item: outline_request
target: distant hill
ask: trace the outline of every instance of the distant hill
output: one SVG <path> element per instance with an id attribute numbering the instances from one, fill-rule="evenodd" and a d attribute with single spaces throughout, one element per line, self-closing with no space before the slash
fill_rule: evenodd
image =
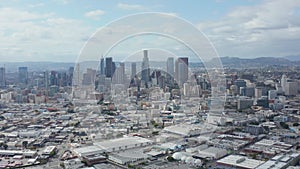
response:
<path id="1" fill-rule="evenodd" d="M 293 55 L 291 56 L 286 56 L 283 58 L 287 59 L 291 61 L 300 61 L 300 55 Z"/>
<path id="2" fill-rule="evenodd" d="M 28 67 L 28 70 L 31 71 L 41 71 L 50 70 L 48 71 L 55 70 L 59 71 L 63 70 L 67 70 L 70 68 L 68 67 L 74 66 L 74 63 L 55 62 L 54 62 L 0 62 L 0 67 L 2 67 L 4 66 L 6 70 L 6 72 L 18 72 L 18 67 Z"/>
<path id="3" fill-rule="evenodd" d="M 285 66 L 291 66 L 300 65 L 300 62 L 294 62 L 284 58 L 276 57 L 262 57 L 250 59 L 234 57 L 230 57 L 226 56 L 228 57 L 222 57 L 220 58 L 223 65 L 223 66 L 235 68 L 242 67 L 249 67 L 247 68 L 254 67 L 272 66 L 276 65 Z M 213 62 L 214 62 L 216 58 L 215 58 L 210 61 Z"/>
<path id="4" fill-rule="evenodd" d="M 262 57 L 250 59 L 248 58 L 231 57 L 225 56 L 227 57 L 221 57 L 220 59 L 224 67 L 239 68 L 254 68 L 268 66 L 276 66 L 274 65 L 283 66 L 300 66 L 300 56 L 275 57 Z M 69 69 L 69 67 L 75 67 L 75 63 L 57 62 L 0 62 L 0 67 L 5 66 L 7 73 L 14 72 L 18 72 L 18 67 L 24 66 L 28 67 L 28 71 L 42 71 L 49 70 L 64 71 Z M 87 68 L 91 68 L 98 69 L 99 61 L 85 61 L 80 63 L 80 70 L 86 70 Z M 166 61 L 150 61 L 150 68 L 166 69 Z M 203 63 L 197 62 L 190 62 L 189 65 L 191 68 L 202 67 L 204 66 Z M 125 64 L 128 70 L 132 67 L 130 62 L 126 62 Z M 137 70 L 139 71 L 141 67 L 141 62 L 136 62 Z M 214 63 L 216 62 L 216 58 L 214 58 L 208 62 Z M 120 62 L 116 62 L 117 66 Z"/>

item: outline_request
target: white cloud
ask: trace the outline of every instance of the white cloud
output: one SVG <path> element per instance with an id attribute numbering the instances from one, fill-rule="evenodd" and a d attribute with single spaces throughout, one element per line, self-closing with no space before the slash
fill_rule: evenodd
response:
<path id="1" fill-rule="evenodd" d="M 235 8 L 224 17 L 215 22 L 205 22 L 198 25 L 201 31 L 205 32 L 215 45 L 221 55 L 257 57 L 262 56 L 281 56 L 300 53 L 299 47 L 296 45 L 300 43 L 300 16 L 295 14 L 294 11 L 300 8 L 300 1 L 294 0 L 280 1 L 282 0 L 267 0 L 262 3 L 254 6 L 244 6 Z"/>
<path id="2" fill-rule="evenodd" d="M 46 60 L 59 61 L 75 61 L 78 54 L 85 41 L 83 40 L 91 34 L 91 29 L 78 20 L 58 17 L 53 14 L 47 14 L 37 13 L 9 8 L 0 8 L 0 20 L 2 24 L 0 28 L 0 38 L 2 43 L 0 43 L 0 60 L 3 61 L 29 61 L 27 60 L 36 61 Z M 65 51 L 72 51 L 71 53 Z"/>
<path id="3" fill-rule="evenodd" d="M 119 3 L 118 2 L 117 7 L 124 10 L 141 10 L 145 9 L 142 5 L 134 4 L 127 4 L 123 3 Z"/>
<path id="4" fill-rule="evenodd" d="M 94 11 L 90 11 L 86 13 L 85 12 L 85 16 L 93 19 L 99 19 L 101 15 L 102 16 L 105 12 L 101 10 L 92 10 Z"/>
<path id="5" fill-rule="evenodd" d="M 45 5 L 44 3 L 39 3 L 35 4 L 29 4 L 28 7 L 32 8 L 36 8 L 41 7 Z"/>

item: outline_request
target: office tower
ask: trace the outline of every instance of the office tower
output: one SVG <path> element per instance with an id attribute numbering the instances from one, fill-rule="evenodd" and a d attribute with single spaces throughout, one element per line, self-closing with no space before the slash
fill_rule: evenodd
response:
<path id="1" fill-rule="evenodd" d="M 124 84 L 125 80 L 125 65 L 124 63 L 120 63 L 119 66 L 120 67 L 117 67 L 113 76 L 113 83 L 118 84 Z"/>
<path id="2" fill-rule="evenodd" d="M 274 100 L 277 96 L 277 90 L 269 90 L 268 93 L 268 99 L 270 100 Z"/>
<path id="3" fill-rule="evenodd" d="M 112 57 L 107 57 L 105 60 L 105 66 L 106 64 L 105 69 L 105 73 L 106 77 L 112 78 L 111 77 L 113 76 L 115 69 L 115 63 L 113 62 Z"/>
<path id="4" fill-rule="evenodd" d="M 82 84 L 85 85 L 90 85 L 94 83 L 95 81 L 96 74 L 96 70 L 89 68 L 88 67 L 86 73 L 83 74 L 83 79 Z"/>
<path id="5" fill-rule="evenodd" d="M 80 78 L 80 73 L 81 75 L 80 69 L 80 65 L 78 62 L 75 67 L 73 78 L 73 80 L 72 81 L 74 86 L 78 86 L 81 84 L 80 81 L 81 83 Z"/>
<path id="6" fill-rule="evenodd" d="M 100 75 L 104 75 L 105 73 L 105 69 L 104 60 L 103 56 L 101 56 L 99 69 Z"/>
<path id="7" fill-rule="evenodd" d="M 142 75 L 142 79 L 145 83 L 146 85 L 150 80 L 150 73 L 149 64 L 148 51 L 146 50 L 143 51 L 144 55 L 142 65 L 142 73 L 141 71 Z"/>
<path id="8" fill-rule="evenodd" d="M 137 63 L 133 62 L 131 64 L 131 78 L 134 78 L 137 72 L 136 71 L 136 64 Z"/>
<path id="9" fill-rule="evenodd" d="M 242 79 L 238 79 L 234 81 L 234 85 L 238 86 L 237 87 L 237 91 L 240 92 L 240 88 L 242 87 L 246 87 L 246 81 Z"/>
<path id="10" fill-rule="evenodd" d="M 28 68 L 26 67 L 19 67 L 19 83 L 24 84 L 26 84 L 27 86 L 28 82 Z"/>
<path id="11" fill-rule="evenodd" d="M 242 110 L 251 108 L 252 105 L 253 107 L 254 100 L 249 98 L 244 97 L 240 97 L 237 102 L 237 108 L 238 110 Z"/>
<path id="12" fill-rule="evenodd" d="M 292 81 L 287 81 L 285 84 L 285 95 L 288 96 L 294 96 L 298 94 L 298 82 Z"/>
<path id="13" fill-rule="evenodd" d="M 0 87 L 5 87 L 6 83 L 5 70 L 5 68 L 4 67 L 0 67 Z"/>
<path id="14" fill-rule="evenodd" d="M 47 89 L 48 91 L 49 87 L 49 73 L 50 72 L 46 71 L 44 73 L 44 85 L 45 89 Z"/>
<path id="15" fill-rule="evenodd" d="M 58 86 L 58 73 L 55 71 L 51 71 L 50 74 L 50 86 L 54 85 Z"/>
<path id="16" fill-rule="evenodd" d="M 67 78 L 67 85 L 70 86 L 72 85 L 73 74 L 74 72 L 74 67 L 70 67 L 68 71 Z"/>
<path id="17" fill-rule="evenodd" d="M 254 97 L 255 93 L 255 91 L 254 87 L 240 87 L 240 94 L 241 96 Z"/>
<path id="18" fill-rule="evenodd" d="M 181 57 L 177 59 L 175 65 L 175 77 L 179 85 L 183 85 L 188 79 L 188 66 L 189 66 L 188 62 L 188 58 L 186 57 Z"/>
<path id="19" fill-rule="evenodd" d="M 169 57 L 167 60 L 167 72 L 169 76 L 174 77 L 174 58 L 173 57 Z"/>
<path id="20" fill-rule="evenodd" d="M 259 98 L 262 97 L 263 93 L 263 88 L 259 87 L 256 87 L 255 90 L 255 98 Z"/>
<path id="21" fill-rule="evenodd" d="M 287 76 L 284 74 L 283 73 L 281 80 L 281 86 L 284 93 L 285 91 L 287 79 Z"/>

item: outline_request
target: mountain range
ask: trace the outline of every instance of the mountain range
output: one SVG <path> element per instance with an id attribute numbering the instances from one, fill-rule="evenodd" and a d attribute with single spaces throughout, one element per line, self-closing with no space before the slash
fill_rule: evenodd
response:
<path id="1" fill-rule="evenodd" d="M 224 67 L 239 68 L 257 68 L 267 66 L 300 66 L 300 56 L 294 56 L 278 57 L 269 57 L 247 58 L 231 57 L 225 56 L 227 57 L 221 57 L 220 59 Z M 34 71 L 57 70 L 55 71 L 67 70 L 71 67 L 75 67 L 75 63 L 67 62 L 4 62 L 0 63 L 0 67 L 4 66 L 7 72 L 18 72 L 18 67 L 27 66 L 29 71 Z M 96 61 L 85 61 L 80 64 L 83 71 L 89 66 L 96 67 L 99 63 Z M 158 61 L 150 61 L 150 67 L 157 68 L 166 68 L 166 62 Z M 203 63 L 189 62 L 190 67 L 203 67 Z M 137 62 L 137 68 L 140 68 L 142 62 Z M 125 63 L 126 67 L 130 68 L 130 62 Z M 208 62 L 215 62 L 217 58 L 215 58 Z"/>

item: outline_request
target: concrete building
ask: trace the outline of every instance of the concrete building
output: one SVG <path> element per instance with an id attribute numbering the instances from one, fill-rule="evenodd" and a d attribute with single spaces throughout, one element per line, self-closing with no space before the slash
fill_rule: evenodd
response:
<path id="1" fill-rule="evenodd" d="M 6 77 L 5 74 L 6 76 L 5 68 L 4 67 L 0 67 L 0 87 L 5 87 L 6 83 Z"/>
<path id="2" fill-rule="evenodd" d="M 226 154 L 227 156 L 227 150 L 225 149 L 213 147 L 209 147 L 209 148 L 199 151 L 196 156 L 203 158 L 205 158 L 218 159 L 225 156 Z"/>
<path id="3" fill-rule="evenodd" d="M 137 72 L 136 64 L 137 63 L 133 62 L 131 64 L 131 78 L 134 78 Z"/>
<path id="4" fill-rule="evenodd" d="M 285 89 L 287 80 L 287 76 L 284 74 L 283 73 L 281 80 L 281 86 L 284 93 L 285 91 Z"/>
<path id="5" fill-rule="evenodd" d="M 145 138 L 139 137 L 122 137 L 124 138 L 120 138 L 99 142 L 95 142 L 94 145 L 97 146 L 102 149 L 106 152 L 113 152 L 122 150 L 126 150 L 132 148 L 142 147 L 145 146 L 150 145 L 153 143 L 152 141 Z"/>
<path id="6" fill-rule="evenodd" d="M 274 100 L 277 96 L 277 90 L 269 90 L 268 93 L 268 99 L 270 100 Z"/>
<path id="7" fill-rule="evenodd" d="M 19 79 L 18 77 L 19 83 L 27 85 L 28 83 L 28 68 L 26 67 L 19 67 Z"/>
<path id="8" fill-rule="evenodd" d="M 248 169 L 254 169 L 260 165 L 264 163 L 264 161 L 257 160 L 251 159 L 247 158 L 249 157 L 238 155 L 229 155 L 217 161 L 217 168 L 222 168 L 229 169 L 233 168 Z"/>
<path id="9" fill-rule="evenodd" d="M 125 65 L 124 63 L 120 63 L 118 67 L 116 69 L 112 79 L 114 85 L 115 84 L 124 84 L 125 80 Z"/>
<path id="10" fill-rule="evenodd" d="M 169 57 L 167 60 L 167 71 L 168 75 L 169 75 L 174 78 L 174 58 L 173 57 Z"/>
<path id="11" fill-rule="evenodd" d="M 142 76 L 141 80 L 143 80 L 146 85 L 150 80 L 150 74 L 149 61 L 148 54 L 148 50 L 144 50 L 143 53 L 144 55 L 142 63 L 141 72 L 141 76 Z"/>
<path id="12" fill-rule="evenodd" d="M 263 96 L 263 88 L 259 87 L 256 87 L 255 90 L 255 98 L 259 98 Z"/>
<path id="13" fill-rule="evenodd" d="M 188 58 L 186 57 L 181 57 L 177 59 L 175 65 L 175 77 L 176 81 L 180 84 L 178 85 L 183 85 L 188 79 L 188 69 L 189 65 Z"/>
<path id="14" fill-rule="evenodd" d="M 244 98 L 242 97 L 238 99 L 237 108 L 238 110 L 242 110 L 247 109 L 252 107 L 250 106 L 254 106 L 253 105 L 254 100 L 249 98 Z"/>
<path id="15" fill-rule="evenodd" d="M 106 58 L 105 59 L 105 66 L 106 64 L 105 69 L 105 74 L 107 78 L 111 78 L 113 75 L 115 71 L 115 63 L 113 61 L 112 57 L 108 57 Z"/>
<path id="16" fill-rule="evenodd" d="M 240 87 L 240 94 L 241 96 L 254 97 L 254 87 Z"/>
<path id="17" fill-rule="evenodd" d="M 286 82 L 285 86 L 285 90 L 283 91 L 285 91 L 285 95 L 290 96 L 294 95 L 294 96 L 298 94 L 298 83 L 296 82 L 290 81 L 292 82 Z"/>

